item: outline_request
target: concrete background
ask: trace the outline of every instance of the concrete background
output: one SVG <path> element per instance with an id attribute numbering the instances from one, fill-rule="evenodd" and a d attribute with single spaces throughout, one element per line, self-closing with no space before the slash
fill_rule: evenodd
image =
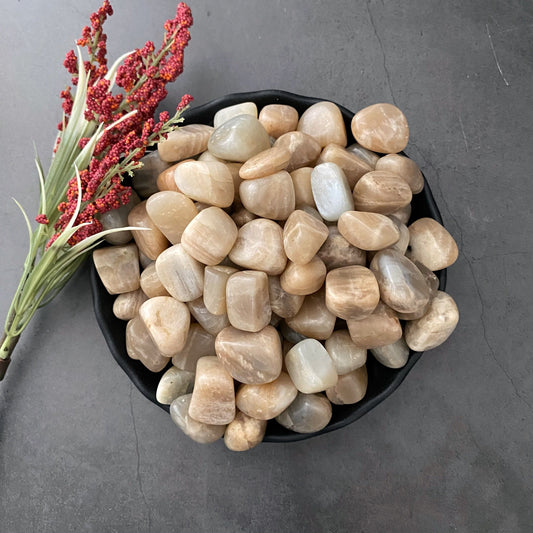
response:
<path id="1" fill-rule="evenodd" d="M 531 301 L 532 203 L 533 71 L 533 4 L 526 0 L 484 0 L 328 1 L 191 0 L 195 21 L 183 76 L 173 85 L 167 104 L 170 110 L 185 91 L 194 95 L 198 104 L 229 92 L 274 88 L 331 99 L 355 111 L 374 102 L 394 102 L 407 114 L 412 138 L 406 151 L 425 171 L 446 223 L 462 249 L 458 262 L 448 270 L 448 291 L 457 301 L 462 317 L 457 330 L 445 345 L 426 354 L 396 393 L 360 421 L 336 433 L 296 444 L 264 444 L 245 454 L 227 452 L 222 442 L 202 447 L 184 437 L 164 412 L 144 399 L 110 357 L 93 315 L 87 269 L 83 269 L 46 311 L 38 314 L 20 342 L 6 380 L 0 386 L 0 530 L 4 532 L 128 531 L 255 532 L 272 531 L 363 532 L 527 532 L 533 527 L 532 494 L 533 390 Z M 0 221 L 1 316 L 5 315 L 27 249 L 24 222 L 10 198 L 15 196 L 31 214 L 37 212 L 38 186 L 33 161 L 33 140 L 44 162 L 48 160 L 60 115 L 58 94 L 69 81 L 60 64 L 99 1 L 3 0 L 0 21 L 1 68 L 0 99 L 1 198 Z M 174 15 L 173 1 L 114 0 L 115 15 L 108 24 L 110 58 L 147 40 L 159 41 L 163 20 Z"/>

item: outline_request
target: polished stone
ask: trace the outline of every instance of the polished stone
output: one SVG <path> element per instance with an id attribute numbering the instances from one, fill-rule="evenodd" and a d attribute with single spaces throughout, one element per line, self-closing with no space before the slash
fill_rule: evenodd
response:
<path id="1" fill-rule="evenodd" d="M 409 204 L 412 198 L 412 193 L 409 184 L 401 177 L 386 171 L 380 170 L 376 170 L 367 173 L 357 182 L 353 190 L 353 194 L 355 210 L 360 211 L 366 211 L 388 215 Z"/>
<path id="2" fill-rule="evenodd" d="M 328 339 L 331 335 L 334 329 L 336 318 L 334 314 L 330 312 L 325 303 L 325 294 L 323 289 L 307 296 L 306 296 L 301 308 L 295 316 L 286 319 L 287 325 L 296 332 L 307 337 L 322 340 Z"/>
<path id="3" fill-rule="evenodd" d="M 322 151 L 316 165 L 327 162 L 333 163 L 340 167 L 346 176 L 350 189 L 352 189 L 361 177 L 368 172 L 374 170 L 374 167 L 369 164 L 364 160 L 341 146 L 337 144 L 328 144 Z"/>
<path id="4" fill-rule="evenodd" d="M 409 245 L 410 236 L 409 231 L 406 225 L 394 215 L 388 215 L 395 224 L 399 231 L 400 235 L 399 240 L 388 248 L 398 251 L 400 253 L 405 255 Z"/>
<path id="5" fill-rule="evenodd" d="M 246 451 L 251 449 L 258 445 L 263 439 L 265 434 L 267 423 L 266 421 L 256 419 L 249 416 L 242 412 L 238 411 L 233 421 L 228 424 L 224 436 L 224 442 L 227 448 L 232 451 Z"/>
<path id="6" fill-rule="evenodd" d="M 289 173 L 299 168 L 314 165 L 320 154 L 321 150 L 320 144 L 311 136 L 299 131 L 291 131 L 280 136 L 274 144 L 274 146 L 287 148 L 291 155 L 289 162 L 286 169 Z"/>
<path id="7" fill-rule="evenodd" d="M 161 160 L 170 163 L 193 157 L 206 150 L 208 141 L 213 131 L 212 127 L 202 124 L 193 124 L 182 126 L 168 134 L 167 139 L 158 144 L 158 152 Z"/>
<path id="8" fill-rule="evenodd" d="M 338 220 L 338 229 L 341 235 L 351 244 L 363 250 L 370 251 L 380 250 L 389 247 L 398 241 L 400 237 L 400 233 L 394 222 L 384 215 L 376 213 L 353 211 L 345 211 Z"/>
<path id="9" fill-rule="evenodd" d="M 258 116 L 258 112 L 257 105 L 253 102 L 244 102 L 237 104 L 223 108 L 217 111 L 214 116 L 213 120 L 213 124 L 215 129 L 229 120 L 237 116 L 242 115 L 249 115 L 255 118 L 259 117 Z"/>
<path id="10" fill-rule="evenodd" d="M 380 159 L 380 155 L 372 151 L 365 148 L 357 143 L 353 143 L 345 149 L 355 155 L 361 159 L 370 166 L 372 170 L 374 170 L 378 160 Z"/>
<path id="11" fill-rule="evenodd" d="M 227 314 L 220 315 L 216 315 L 209 312 L 205 305 L 202 297 L 195 300 L 188 302 L 188 306 L 191 313 L 198 323 L 209 333 L 215 336 L 226 327 L 230 325 Z"/>
<path id="12" fill-rule="evenodd" d="M 118 318 L 122 320 L 130 320 L 136 316 L 142 303 L 148 299 L 148 296 L 140 289 L 125 293 L 119 294 L 116 298 L 113 304 L 113 314 Z"/>
<path id="13" fill-rule="evenodd" d="M 176 367 L 191 372 L 195 372 L 198 359 L 205 356 L 215 356 L 215 336 L 206 331 L 199 323 L 191 323 L 185 344 L 181 351 L 173 355 L 172 360 L 172 364 Z"/>
<path id="14" fill-rule="evenodd" d="M 384 346 L 375 347 L 370 350 L 375 359 L 385 366 L 392 369 L 402 368 L 407 363 L 409 356 L 409 349 L 403 337 L 395 342 Z"/>
<path id="15" fill-rule="evenodd" d="M 143 166 L 133 171 L 132 181 L 132 185 L 138 195 L 142 198 L 147 198 L 153 193 L 157 192 L 157 179 L 158 175 L 170 166 L 170 163 L 162 160 L 159 155 L 158 151 L 150 151 L 141 158 L 142 165 Z"/>
<path id="16" fill-rule="evenodd" d="M 291 294 L 282 289 L 279 276 L 269 276 L 268 280 L 269 286 L 269 295 L 271 310 L 278 316 L 284 318 L 289 318 L 295 316 L 301 308 L 304 300 L 304 296 Z"/>
<path id="17" fill-rule="evenodd" d="M 328 226 L 328 237 L 320 249 L 317 254 L 324 263 L 328 271 L 340 267 L 354 265 L 366 265 L 366 252 L 350 244 L 340 233 L 337 226 Z"/>
<path id="18" fill-rule="evenodd" d="M 412 159 L 400 154 L 387 154 L 379 159 L 376 164 L 375 169 L 378 170 L 388 171 L 404 179 L 410 187 L 413 194 L 419 193 L 423 190 L 424 184 L 424 179 L 419 167 Z"/>
<path id="19" fill-rule="evenodd" d="M 337 165 L 333 163 L 322 163 L 314 168 L 311 175 L 311 185 L 314 199 L 317 209 L 322 217 L 328 221 L 337 221 L 343 212 L 353 210 L 354 208 L 352 193 L 345 175 L 341 168 Z"/>
<path id="20" fill-rule="evenodd" d="M 367 355 L 367 350 L 356 345 L 352 340 L 347 330 L 335 330 L 329 338 L 325 342 L 325 347 L 333 362 L 336 371 L 339 376 L 346 374 L 362 366 L 366 363 Z"/>
<path id="21" fill-rule="evenodd" d="M 240 228 L 247 223 L 259 217 L 249 211 L 245 207 L 240 207 L 233 211 L 231 217 L 235 223 L 238 228 Z"/>
<path id="22" fill-rule="evenodd" d="M 305 394 L 299 393 L 296 398 L 288 408 L 282 413 L 276 417 L 276 421 L 281 425 L 286 428 L 297 433 L 313 433 L 321 430 L 327 426 L 332 416 L 332 409 L 330 401 L 324 396 L 320 394 Z"/>
<path id="23" fill-rule="evenodd" d="M 233 274 L 237 272 L 237 268 L 221 265 L 215 266 L 207 266 L 204 271 L 204 281 L 203 298 L 205 306 L 210 313 L 217 315 L 221 315 L 226 314 L 227 310 L 226 305 L 226 286 L 228 278 Z"/>
<path id="24" fill-rule="evenodd" d="M 299 118 L 297 110 L 292 106 L 280 104 L 270 104 L 263 107 L 259 114 L 259 120 L 267 132 L 272 137 L 277 138 L 288 132 L 296 130 Z"/>
<path id="25" fill-rule="evenodd" d="M 325 265 L 318 256 L 314 256 L 312 260 L 305 264 L 296 264 L 290 261 L 288 262 L 286 267 L 280 277 L 280 283 L 283 290 L 291 294 L 298 295 L 306 295 L 314 293 L 319 290 L 325 280 L 327 271 Z"/>
<path id="26" fill-rule="evenodd" d="M 146 205 L 147 201 L 143 201 L 134 207 L 128 215 L 128 225 L 137 228 L 141 228 L 140 231 L 132 231 L 134 239 L 140 252 L 141 252 L 152 260 L 155 260 L 161 252 L 167 248 L 169 244 L 168 240 L 151 219 L 147 212 Z"/>
<path id="27" fill-rule="evenodd" d="M 166 169 L 157 176 L 157 189 L 161 192 L 166 191 L 181 192 L 177 186 L 174 177 L 175 169 L 180 165 L 186 162 L 194 161 L 192 159 L 186 159 L 171 166 Z"/>
<path id="28" fill-rule="evenodd" d="M 169 362 L 170 358 L 160 353 L 153 341 L 148 330 L 140 316 L 138 315 L 127 323 L 126 328 L 126 350 L 129 356 L 133 359 L 139 360 L 146 368 L 152 372 L 159 372 L 164 369 Z"/>
<path id="29" fill-rule="evenodd" d="M 337 105 L 331 102 L 323 101 L 314 104 L 307 108 L 302 114 L 299 120 L 297 130 L 307 134 L 315 138 L 322 148 L 331 143 L 345 147 L 347 143 L 347 138 L 346 129 L 341 111 Z"/>
<path id="30" fill-rule="evenodd" d="M 102 226 L 102 230 L 105 231 L 128 226 L 128 217 L 129 213 L 140 201 L 139 197 L 132 189 L 130 199 L 128 203 L 116 209 L 112 209 L 104 213 L 96 215 Z M 133 237 L 132 232 L 128 230 L 110 233 L 105 236 L 104 240 L 110 244 L 115 245 L 120 245 L 125 244 L 131 241 Z"/>
<path id="31" fill-rule="evenodd" d="M 287 148 L 279 146 L 274 146 L 264 151 L 263 151 L 249 159 L 240 167 L 239 176 L 243 179 L 254 179 L 268 176 L 285 169 L 289 162 L 291 154 Z"/>
<path id="32" fill-rule="evenodd" d="M 412 208 L 411 204 L 409 204 L 405 206 L 390 214 L 389 216 L 393 216 L 403 224 L 407 224 L 411 216 Z"/>
<path id="33" fill-rule="evenodd" d="M 316 207 L 312 191 L 311 182 L 311 176 L 313 169 L 312 167 L 304 167 L 294 170 L 290 173 L 295 193 L 295 202 L 296 208 L 300 208 L 303 206 L 307 206 Z"/>
<path id="34" fill-rule="evenodd" d="M 327 238 L 329 234 L 328 229 L 326 225 L 304 211 L 300 210 L 295 210 L 290 215 L 284 224 L 283 233 L 284 250 L 289 260 L 297 264 L 305 264 L 311 261 Z"/>
<path id="35" fill-rule="evenodd" d="M 170 405 L 176 398 L 192 392 L 194 381 L 194 372 L 185 371 L 173 366 L 164 373 L 160 380 L 156 390 L 156 400 L 160 403 L 166 405 Z"/>
<path id="36" fill-rule="evenodd" d="M 365 364 L 349 373 L 339 376 L 337 383 L 333 387 L 326 389 L 326 394 L 331 403 L 338 405 L 351 405 L 360 401 L 365 397 L 368 385 L 368 374 Z"/>
<path id="37" fill-rule="evenodd" d="M 107 291 L 111 294 L 117 294 L 131 292 L 140 288 L 140 279 L 139 256 L 138 249 L 136 245 L 132 243 L 124 245 L 104 247 L 98 249 L 93 252 L 93 261 L 99 276 Z"/>
<path id="38" fill-rule="evenodd" d="M 140 282 L 141 288 L 145 295 L 149 298 L 160 296 L 169 296 L 168 292 L 161 282 L 157 274 L 155 262 L 151 262 L 141 273 Z"/>

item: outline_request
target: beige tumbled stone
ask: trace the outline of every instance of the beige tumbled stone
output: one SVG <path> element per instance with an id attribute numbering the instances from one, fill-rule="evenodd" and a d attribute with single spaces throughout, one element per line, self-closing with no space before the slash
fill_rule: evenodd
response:
<path id="1" fill-rule="evenodd" d="M 217 111 L 214 116 L 213 120 L 213 124 L 215 129 L 229 120 L 237 116 L 242 115 L 249 115 L 255 118 L 259 117 L 258 116 L 258 112 L 257 105 L 253 102 L 244 102 L 223 108 Z"/>
<path id="2" fill-rule="evenodd" d="M 172 356 L 172 364 L 177 368 L 191 372 L 195 372 L 198 359 L 205 356 L 215 356 L 215 336 L 206 331 L 199 323 L 191 323 L 185 344 L 182 350 Z"/>
<path id="3" fill-rule="evenodd" d="M 246 209 L 260 217 L 277 220 L 286 220 L 295 208 L 295 197 L 293 184 L 289 173 L 285 171 L 281 171 L 271 175 L 251 180 L 245 180 L 240 184 L 239 189 L 240 200 Z"/>
<path id="4" fill-rule="evenodd" d="M 318 291 L 322 285 L 326 277 L 326 268 L 323 262 L 318 256 L 314 256 L 312 260 L 305 264 L 297 264 L 290 261 L 280 277 L 280 283 L 283 290 L 291 294 L 300 295 L 307 295 Z"/>
<path id="5" fill-rule="evenodd" d="M 146 268 L 148 266 L 152 263 L 154 262 L 154 261 L 141 252 L 139 250 L 139 262 L 142 269 Z"/>
<path id="6" fill-rule="evenodd" d="M 435 296 L 438 290 L 440 283 L 439 278 L 435 275 L 433 271 L 429 269 L 429 268 L 419 261 L 413 259 L 413 262 L 415 265 L 423 275 L 426 282 L 429 288 L 431 298 Z"/>
<path id="7" fill-rule="evenodd" d="M 291 131 L 280 136 L 273 145 L 275 146 L 287 148 L 292 155 L 286 168 L 289 173 L 299 168 L 313 165 L 319 157 L 321 150 L 320 144 L 311 136 L 299 131 Z"/>
<path id="8" fill-rule="evenodd" d="M 347 143 L 347 138 L 346 129 L 341 111 L 337 105 L 331 102 L 324 101 L 313 104 L 303 112 L 299 120 L 297 130 L 307 134 L 315 138 L 322 147 L 332 143 L 345 147 Z"/>
<path id="9" fill-rule="evenodd" d="M 181 164 L 175 169 L 174 178 L 177 186 L 182 193 L 192 199 L 222 208 L 229 207 L 233 202 L 235 193 L 234 190 L 234 181 L 230 170 L 224 163 L 218 162 L 192 161 Z"/>
<path id="10" fill-rule="evenodd" d="M 166 191 L 181 192 L 175 183 L 174 174 L 176 168 L 183 163 L 193 161 L 192 159 L 186 159 L 175 164 L 169 167 L 160 173 L 157 178 L 157 187 L 160 192 Z"/>
<path id="11" fill-rule="evenodd" d="M 269 284 L 269 293 L 270 305 L 273 313 L 283 318 L 289 318 L 297 314 L 303 303 L 304 299 L 304 295 L 296 295 L 288 293 L 281 287 L 279 276 L 269 276 L 268 280 Z"/>
<path id="12" fill-rule="evenodd" d="M 276 421 L 284 427 L 292 431 L 305 434 L 317 432 L 325 428 L 331 419 L 332 415 L 332 409 L 330 401 L 321 394 L 307 394 L 299 393 L 295 399 L 285 411 L 276 417 Z"/>
<path id="13" fill-rule="evenodd" d="M 248 270 L 235 273 L 228 278 L 226 285 L 226 305 L 228 318 L 232 326 L 241 330 L 251 332 L 256 332 L 261 330 L 270 323 L 271 315 L 271 309 L 269 299 L 268 277 L 266 273 L 257 271 Z"/>
<path id="14" fill-rule="evenodd" d="M 327 238 L 329 234 L 328 229 L 326 225 L 304 211 L 300 210 L 295 210 L 289 216 L 284 225 L 283 234 L 284 249 L 288 259 L 297 264 L 305 264 L 311 261 Z"/>
<path id="15" fill-rule="evenodd" d="M 345 149 L 355 155 L 366 163 L 374 170 L 380 156 L 374 152 L 365 148 L 357 143 L 353 143 Z"/>
<path id="16" fill-rule="evenodd" d="M 355 345 L 368 349 L 385 345 L 392 344 L 402 337 L 402 327 L 395 311 L 380 301 L 374 312 L 361 320 L 353 319 L 347 320 L 347 325 L 351 338 Z"/>
<path id="17" fill-rule="evenodd" d="M 117 294 L 131 292 L 140 288 L 140 280 L 139 257 L 138 249 L 136 245 L 132 243 L 124 245 L 104 247 L 98 249 L 93 252 L 93 260 L 99 276 L 107 291 L 111 294 Z"/>
<path id="18" fill-rule="evenodd" d="M 312 167 L 304 167 L 294 170 L 290 173 L 295 193 L 295 202 L 296 208 L 300 208 L 302 206 L 307 206 L 316 207 L 311 186 L 311 176 L 313 169 Z"/>
<path id="19" fill-rule="evenodd" d="M 231 215 L 232 220 L 233 220 L 238 228 L 240 228 L 247 223 L 259 217 L 249 211 L 245 207 L 240 207 L 235 210 Z"/>
<path id="20" fill-rule="evenodd" d="M 126 330 L 126 350 L 129 356 L 133 359 L 139 360 L 146 368 L 152 372 L 161 372 L 169 362 L 170 358 L 160 353 L 153 341 L 142 319 L 138 315 L 127 323 Z"/>
<path id="21" fill-rule="evenodd" d="M 180 243 L 169 248 L 160 254 L 155 263 L 157 275 L 165 288 L 173 297 L 180 301 L 185 302 L 194 300 L 202 295 L 204 279 L 203 272 L 204 266 L 187 253 Z"/>
<path id="22" fill-rule="evenodd" d="M 227 312 L 226 303 L 226 287 L 227 281 L 231 275 L 238 271 L 235 268 L 218 264 L 217 266 L 207 266 L 204 271 L 204 283 L 203 298 L 205 306 L 210 313 L 217 315 L 222 315 Z"/>
<path id="23" fill-rule="evenodd" d="M 216 354 L 228 372 L 238 381 L 242 383 L 255 384 L 269 383 L 277 378 L 281 372 L 282 362 L 281 340 L 275 328 L 269 325 L 256 332 L 241 331 L 232 326 L 225 328 L 217 335 L 215 343 Z"/>
<path id="24" fill-rule="evenodd" d="M 276 146 L 263 151 L 249 159 L 240 167 L 239 176 L 243 179 L 254 179 L 268 176 L 285 169 L 288 164 L 290 157 L 290 153 L 288 149 L 284 147 Z"/>
<path id="25" fill-rule="evenodd" d="M 113 304 L 113 314 L 118 318 L 122 320 L 130 320 L 136 316 L 142 303 L 148 299 L 147 295 L 140 289 L 125 293 L 119 294 Z"/>
<path id="26" fill-rule="evenodd" d="M 203 444 L 213 443 L 223 437 L 227 425 L 205 424 L 197 421 L 190 417 L 188 413 L 191 400 L 193 394 L 186 394 L 175 399 L 170 406 L 170 416 L 174 423 L 190 438 L 194 441 Z"/>
<path id="27" fill-rule="evenodd" d="M 193 157 L 206 150 L 209 138 L 214 130 L 212 127 L 202 124 L 189 124 L 191 125 L 182 126 L 168 134 L 167 138 L 158 144 L 158 152 L 162 161 L 169 162 L 174 162 Z"/>
<path id="28" fill-rule="evenodd" d="M 436 296 L 432 299 L 426 312 L 421 318 L 407 322 L 405 328 L 405 340 L 410 349 L 417 351 L 423 351 L 432 349 L 440 345 L 446 341 L 456 328 L 459 318 L 459 314 L 457 306 L 452 297 L 443 291 L 438 291 Z"/>
<path id="29" fill-rule="evenodd" d="M 350 189 L 352 189 L 361 177 L 365 174 L 375 169 L 365 161 L 353 153 L 347 150 L 343 147 L 337 144 L 328 144 L 322 151 L 318 160 L 317 164 L 328 162 L 333 163 L 340 167 L 346 176 Z"/>
<path id="30" fill-rule="evenodd" d="M 259 114 L 259 120 L 267 132 L 272 137 L 277 138 L 288 132 L 296 130 L 299 118 L 297 110 L 292 106 L 280 104 L 271 104 L 263 107 Z"/>
<path id="31" fill-rule="evenodd" d="M 356 369 L 349 373 L 339 376 L 337 383 L 333 387 L 326 389 L 326 394 L 331 403 L 338 405 L 349 405 L 354 404 L 362 400 L 366 394 L 368 383 L 368 375 L 366 366 L 365 365 Z"/>
<path id="32" fill-rule="evenodd" d="M 141 274 L 140 282 L 141 288 L 148 298 L 159 296 L 169 296 L 169 294 L 161 282 L 157 274 L 155 263 L 156 262 L 152 262 L 145 268 Z"/>
<path id="33" fill-rule="evenodd" d="M 280 275 L 284 270 L 287 262 L 287 258 L 283 246 L 283 231 L 281 227 L 272 220 L 262 218 L 258 218 L 245 224 L 239 229 L 237 239 L 233 247 L 229 253 L 229 259 L 235 264 L 248 269 L 261 270 L 270 275 Z"/>
<path id="34" fill-rule="evenodd" d="M 117 209 L 112 209 L 104 213 L 96 215 L 102 226 L 102 230 L 104 231 L 128 226 L 128 217 L 129 213 L 140 201 L 139 196 L 132 190 L 129 202 L 125 205 L 123 205 Z M 133 237 L 132 232 L 128 230 L 110 233 L 104 236 L 104 240 L 110 244 L 115 245 L 122 245 L 131 241 Z"/>
<path id="35" fill-rule="evenodd" d="M 205 162 L 212 161 L 221 162 L 226 163 L 226 160 L 217 157 L 207 150 L 201 153 L 196 160 L 199 161 L 207 161 Z"/>
<path id="36" fill-rule="evenodd" d="M 156 399 L 160 404 L 169 405 L 177 398 L 191 392 L 194 381 L 194 372 L 185 371 L 173 366 L 164 373 L 159 382 L 156 392 Z"/>
<path id="37" fill-rule="evenodd" d="M 217 315 L 210 313 L 205 306 L 202 296 L 198 299 L 188 302 L 187 304 L 192 315 L 201 326 L 209 333 L 215 336 L 226 327 L 230 325 L 227 314 Z"/>
<path id="38" fill-rule="evenodd" d="M 409 138 L 409 130 L 406 118 L 399 108 L 391 104 L 385 103 L 378 103 L 365 108 L 356 113 L 352 120 L 351 127 L 353 135 L 358 143 L 369 150 L 381 153 L 398 153 L 405 149 Z"/>
<path id="39" fill-rule="evenodd" d="M 388 216 L 393 216 L 403 224 L 407 224 L 411 216 L 412 208 L 411 204 L 409 204 L 395 211 Z"/>
<path id="40" fill-rule="evenodd" d="M 157 150 L 153 151 L 148 151 L 141 159 L 142 167 L 133 170 L 133 175 L 131 179 L 132 185 L 137 194 L 142 198 L 147 198 L 151 195 L 157 192 L 157 179 L 158 175 L 170 166 L 170 163 L 162 160 Z"/>
<path id="41" fill-rule="evenodd" d="M 140 252 L 141 252 L 152 260 L 155 260 L 161 252 L 167 248 L 169 244 L 168 240 L 151 219 L 147 212 L 146 205 L 147 201 L 143 201 L 133 208 L 128 215 L 128 225 L 137 228 L 141 228 L 141 231 L 132 231 L 135 242 Z"/>
<path id="42" fill-rule="evenodd" d="M 389 217 L 395 224 L 399 231 L 400 235 L 399 240 L 388 248 L 398 251 L 400 254 L 405 254 L 409 245 L 410 236 L 409 231 L 406 225 L 400 221 L 397 217 L 393 215 L 389 215 Z"/>
<path id="43" fill-rule="evenodd" d="M 387 367 L 395 369 L 404 367 L 407 362 L 409 357 L 409 349 L 403 337 L 391 344 L 373 348 L 371 350 L 372 354 L 378 362 Z"/>
<path id="44" fill-rule="evenodd" d="M 340 217 L 338 223 L 338 229 L 341 235 L 351 244 L 363 250 L 371 251 L 380 250 L 388 247 L 395 243 L 399 240 L 400 233 L 394 222 L 384 215 L 376 213 L 353 211 L 346 211 Z"/>
<path id="45" fill-rule="evenodd" d="M 236 451 L 246 451 L 255 447 L 263 440 L 266 430 L 267 422 L 253 418 L 238 410 L 234 420 L 227 425 L 224 437 L 224 443 L 229 450 Z"/>
<path id="46" fill-rule="evenodd" d="M 423 190 L 424 184 L 424 179 L 419 167 L 412 159 L 400 154 L 387 154 L 379 159 L 376 164 L 375 169 L 378 170 L 388 171 L 403 178 L 409 185 L 413 194 L 419 193 Z"/>
<path id="47" fill-rule="evenodd" d="M 225 165 L 229 170 L 233 180 L 234 188 L 234 197 L 233 204 L 241 204 L 240 200 L 239 191 L 240 183 L 244 180 L 239 176 L 240 169 L 243 165 L 241 163 L 233 162 L 224 162 Z"/>
<path id="48" fill-rule="evenodd" d="M 334 329 L 336 318 L 334 314 L 330 312 L 325 303 L 325 291 L 323 289 L 305 297 L 304 302 L 298 313 L 294 316 L 286 319 L 286 324 L 296 332 L 307 337 L 322 340 L 328 339 L 331 335 Z"/>
<path id="49" fill-rule="evenodd" d="M 340 267 L 354 265 L 366 265 L 366 252 L 350 244 L 340 233 L 337 226 L 328 226 L 328 237 L 320 249 L 317 254 L 324 263 L 328 271 Z"/>
<path id="50" fill-rule="evenodd" d="M 409 244 L 410 248 L 409 258 L 419 261 L 432 271 L 436 271 L 446 268 L 451 265 L 457 260 L 458 254 L 458 248 L 456 242 L 447 230 L 438 222 L 431 218 L 420 218 L 414 222 L 409 226 L 410 240 Z"/>
<path id="51" fill-rule="evenodd" d="M 411 202 L 412 196 L 411 189 L 406 181 L 402 178 L 387 171 L 376 170 L 367 173 L 358 181 L 353 190 L 353 194 L 355 210 L 360 211 L 367 211 L 375 213 L 379 213 L 387 215 L 393 213 Z"/>
<path id="52" fill-rule="evenodd" d="M 332 334 L 325 342 L 325 347 L 333 362 L 336 371 L 339 376 L 346 374 L 362 366 L 366 363 L 367 355 L 367 350 L 356 345 L 352 340 L 347 330 L 335 330 Z"/>
<path id="53" fill-rule="evenodd" d="M 228 424 L 235 418 L 235 398 L 233 378 L 225 369 L 217 357 L 207 356 L 199 359 L 197 363 L 195 381 L 188 412 L 190 417 L 197 421 L 207 424 L 222 425 Z"/>
<path id="54" fill-rule="evenodd" d="M 197 211 L 193 201 L 183 194 L 175 191 L 160 191 L 149 198 L 146 203 L 146 210 L 151 220 L 172 244 L 178 244 L 181 240 L 183 232 L 187 226 L 193 219 L 197 215 Z"/>

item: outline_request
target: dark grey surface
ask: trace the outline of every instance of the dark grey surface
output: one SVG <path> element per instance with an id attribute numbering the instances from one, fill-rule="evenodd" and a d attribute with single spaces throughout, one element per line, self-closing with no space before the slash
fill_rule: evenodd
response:
<path id="1" fill-rule="evenodd" d="M 462 249 L 458 262 L 449 269 L 448 289 L 460 308 L 462 322 L 446 344 L 425 355 L 397 392 L 364 418 L 344 430 L 302 443 L 262 445 L 244 455 L 227 452 L 222 442 L 203 447 L 184 438 L 165 413 L 140 396 L 109 355 L 93 317 L 87 272 L 83 269 L 55 302 L 37 316 L 21 340 L 6 380 L 0 385 L 0 526 L 1 532 L 126 531 L 262 531 L 416 531 L 531 532 L 533 411 L 531 237 L 533 98 L 533 4 L 528 1 L 389 1 L 198 1 L 191 4 L 195 20 L 184 75 L 172 86 L 168 109 L 187 91 L 200 103 L 229 92 L 273 88 L 332 99 L 354 110 L 378 101 L 394 102 L 406 113 L 412 132 L 407 152 L 421 165 L 434 191 L 445 222 Z M 37 205 L 37 179 L 32 158 L 34 140 L 43 161 L 47 161 L 60 115 L 57 94 L 69 80 L 59 64 L 98 2 L 4 0 L 0 20 L 2 62 L 0 147 L 2 152 L 0 228 L 1 314 L 5 315 L 26 251 L 26 233 L 12 196 L 33 213 Z M 161 23 L 174 13 L 173 1 L 116 0 L 116 14 L 108 24 L 111 57 L 159 36 Z"/>

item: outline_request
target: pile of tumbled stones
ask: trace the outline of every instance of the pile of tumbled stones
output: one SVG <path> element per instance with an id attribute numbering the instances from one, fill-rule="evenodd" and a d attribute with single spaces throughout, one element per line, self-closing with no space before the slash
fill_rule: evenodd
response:
<path id="1" fill-rule="evenodd" d="M 454 263 L 459 249 L 446 228 L 431 218 L 420 218 L 408 226 L 412 195 L 422 191 L 425 182 L 417 164 L 400 153 L 407 145 L 409 133 L 405 115 L 392 104 L 376 104 L 357 112 L 350 124 L 356 143 L 347 147 L 347 134 L 341 111 L 335 104 L 323 101 L 310 106 L 300 117 L 291 105 L 267 105 L 259 111 L 252 101 L 221 109 L 214 117 L 214 125 L 187 125 L 174 132 L 144 159 L 145 165 L 133 178 L 138 196 L 126 206 L 101 217 L 104 228 L 132 226 L 141 229 L 109 235 L 110 246 L 94 251 L 94 262 L 106 290 L 117 295 L 113 310 L 118 319 L 127 320 L 126 339 L 128 355 L 156 373 L 171 365 L 160 380 L 156 396 L 159 403 L 170 405 L 171 419 L 193 440 L 206 444 L 222 437 L 230 450 L 248 450 L 262 441 L 268 420 L 274 419 L 287 429 L 305 434 L 322 430 L 332 418 L 332 405 L 354 404 L 362 400 L 367 390 L 367 349 L 384 367 L 399 368 L 406 364 L 410 350 L 421 351 L 437 347 L 449 337 L 458 322 L 458 309 L 451 296 L 439 290 L 435 272 Z"/>

